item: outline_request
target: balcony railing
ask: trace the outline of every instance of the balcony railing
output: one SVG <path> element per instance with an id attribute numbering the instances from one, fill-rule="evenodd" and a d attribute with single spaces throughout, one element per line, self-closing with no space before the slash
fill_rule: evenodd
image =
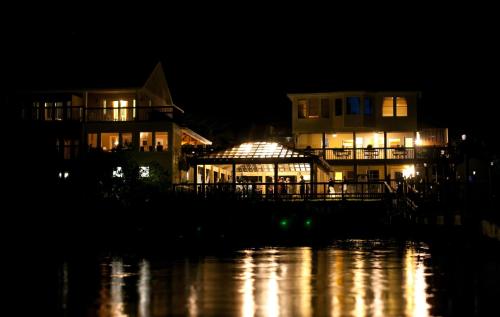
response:
<path id="1" fill-rule="evenodd" d="M 432 159 L 448 157 L 448 149 L 444 147 L 399 147 L 397 148 L 359 148 L 355 149 L 351 148 L 324 148 L 326 149 L 317 148 L 307 149 L 308 152 L 323 157 L 327 160 L 379 160 L 383 159 L 394 160 L 423 159 Z"/>
<path id="2" fill-rule="evenodd" d="M 82 106 L 74 106 L 70 107 L 52 107 L 48 108 L 38 107 L 34 107 L 23 108 L 22 116 L 24 120 L 57 121 L 82 121 L 95 122 L 118 121 L 146 121 L 167 120 L 178 114 L 176 108 L 172 106 L 148 107 L 132 107 L 110 108 L 100 108 L 92 107 L 86 108 Z"/>

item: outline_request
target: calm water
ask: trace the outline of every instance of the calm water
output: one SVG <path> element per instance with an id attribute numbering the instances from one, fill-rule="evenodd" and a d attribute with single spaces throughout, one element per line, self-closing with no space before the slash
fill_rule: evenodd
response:
<path id="1" fill-rule="evenodd" d="M 397 243 L 377 241 L 353 240 L 339 242 L 323 248 L 299 247 L 278 247 L 243 249 L 215 255 L 142 258 L 134 256 L 112 256 L 84 262 L 66 261 L 59 264 L 58 295 L 61 315 L 74 316 L 264 316 L 417 316 L 500 315 L 485 313 L 491 309 L 490 301 L 499 298 L 499 267 L 497 263 L 471 261 L 470 257 L 459 255 L 433 255 L 425 244 L 415 243 Z"/>

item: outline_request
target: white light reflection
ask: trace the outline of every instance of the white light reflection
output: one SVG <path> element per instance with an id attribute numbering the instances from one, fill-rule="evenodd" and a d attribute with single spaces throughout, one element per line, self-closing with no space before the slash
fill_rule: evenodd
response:
<path id="1" fill-rule="evenodd" d="M 150 279 L 151 279 L 149 263 L 144 259 L 139 265 L 140 268 L 139 273 L 138 289 L 139 297 L 139 317 L 149 317 L 150 315 L 149 309 L 150 303 Z"/>
<path id="2" fill-rule="evenodd" d="M 68 301 L 69 282 L 68 275 L 68 264 L 69 263 L 65 262 L 63 263 L 62 272 L 62 309 L 65 310 L 67 309 Z"/>
<path id="3" fill-rule="evenodd" d="M 269 275 L 267 289 L 267 294 L 265 306 L 266 308 L 266 316 L 278 316 L 280 308 L 278 294 L 279 294 L 278 279 L 277 268 L 278 270 L 277 256 L 274 254 L 270 254 L 269 259 Z"/>
<path id="4" fill-rule="evenodd" d="M 100 316 L 124 317 L 127 316 L 124 312 L 124 308 L 123 295 L 122 288 L 124 284 L 124 278 L 126 275 L 124 272 L 123 260 L 113 260 L 111 263 L 111 279 L 110 283 L 111 285 L 110 294 L 111 292 L 109 307 L 110 309 L 108 313 Z"/>

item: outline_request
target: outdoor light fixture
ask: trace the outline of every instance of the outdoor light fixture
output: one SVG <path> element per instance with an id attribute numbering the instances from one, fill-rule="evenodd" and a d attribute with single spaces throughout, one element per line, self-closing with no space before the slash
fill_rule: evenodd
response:
<path id="1" fill-rule="evenodd" d="M 494 161 L 491 161 L 490 164 L 492 166 L 494 166 Z"/>
<path id="2" fill-rule="evenodd" d="M 472 171 L 474 172 L 471 174 L 476 175 L 476 171 Z"/>
<path id="3" fill-rule="evenodd" d="M 461 138 L 464 142 L 466 139 L 466 134 L 462 134 L 461 137 Z"/>

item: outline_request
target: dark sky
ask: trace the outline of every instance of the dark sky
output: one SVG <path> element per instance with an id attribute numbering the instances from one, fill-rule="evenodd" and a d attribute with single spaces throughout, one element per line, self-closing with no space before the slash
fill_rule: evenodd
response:
<path id="1" fill-rule="evenodd" d="M 142 9 L 127 17 L 99 19 L 73 15 L 47 23 L 18 24 L 5 30 L 10 50 L 4 59 L 11 88 L 35 86 L 41 81 L 49 81 L 60 76 L 61 71 L 111 64 L 126 65 L 131 63 L 148 67 L 157 60 L 162 61 L 175 103 L 197 118 L 235 124 L 243 128 L 250 127 L 252 122 L 290 122 L 290 107 L 286 97 L 287 92 L 313 92 L 317 91 L 414 89 L 423 91 L 424 101 L 422 110 L 426 119 L 461 128 L 486 126 L 478 120 L 496 121 L 490 114 L 496 105 L 498 84 L 498 23 L 489 9 L 458 5 L 441 7 L 417 5 L 393 8 L 370 7 L 280 8 L 255 8 L 191 4 L 179 10 Z M 41 80 L 40 73 L 48 74 Z"/>

